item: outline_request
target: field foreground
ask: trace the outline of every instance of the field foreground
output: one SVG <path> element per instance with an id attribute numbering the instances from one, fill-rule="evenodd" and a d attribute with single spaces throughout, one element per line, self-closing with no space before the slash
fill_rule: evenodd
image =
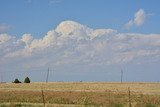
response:
<path id="1" fill-rule="evenodd" d="M 31 83 L 27 84 L 21 83 L 22 84 L 6 83 L 0 84 L 0 107 L 9 107 L 7 106 L 14 107 L 29 106 L 34 107 L 36 106 L 43 107 L 45 103 L 45 107 L 76 107 L 74 106 L 81 107 L 86 106 L 91 107 L 89 106 L 104 107 L 160 107 L 160 83 L 120 83 L 100 82 L 53 82 L 49 83 Z"/>

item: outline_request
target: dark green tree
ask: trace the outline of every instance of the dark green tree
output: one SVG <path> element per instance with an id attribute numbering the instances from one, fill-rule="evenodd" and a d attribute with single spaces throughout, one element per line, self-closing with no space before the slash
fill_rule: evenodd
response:
<path id="1" fill-rule="evenodd" d="M 24 83 L 30 83 L 30 80 L 27 76 L 24 81 Z"/>
<path id="2" fill-rule="evenodd" d="M 17 78 L 12 82 L 15 83 L 20 83 L 22 82 L 17 79 Z"/>

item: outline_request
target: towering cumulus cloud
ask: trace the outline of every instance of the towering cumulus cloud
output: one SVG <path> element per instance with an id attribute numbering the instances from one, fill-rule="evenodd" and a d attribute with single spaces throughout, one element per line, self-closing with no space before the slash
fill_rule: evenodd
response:
<path id="1" fill-rule="evenodd" d="M 43 68 L 47 66 L 57 66 L 77 64 L 77 67 L 79 64 L 92 65 L 106 65 L 119 64 L 130 63 L 132 60 L 132 63 L 140 63 L 151 62 L 155 62 L 160 60 L 160 34 L 148 34 L 126 33 L 120 33 L 113 29 L 93 29 L 86 26 L 73 21 L 63 21 L 58 25 L 56 29 L 50 31 L 42 38 L 38 39 L 34 38 L 31 34 L 26 34 L 22 35 L 22 38 L 16 38 L 13 36 L 6 34 L 0 34 L 0 65 L 1 69 L 18 70 L 22 68 L 25 69 L 39 68 Z M 137 16 L 134 21 L 138 24 L 141 24 L 142 22 Z M 136 14 L 138 15 L 142 13 L 141 12 Z"/>

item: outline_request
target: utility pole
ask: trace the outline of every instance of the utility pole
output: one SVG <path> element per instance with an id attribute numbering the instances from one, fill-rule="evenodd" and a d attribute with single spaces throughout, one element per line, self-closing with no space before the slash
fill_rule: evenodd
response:
<path id="1" fill-rule="evenodd" d="M 48 82 L 49 72 L 49 68 L 48 68 L 46 80 L 46 84 Z"/>
<path id="2" fill-rule="evenodd" d="M 1 71 L 1 83 L 3 83 L 3 76 Z"/>
<path id="3" fill-rule="evenodd" d="M 123 70 L 121 70 L 121 84 L 123 81 Z"/>

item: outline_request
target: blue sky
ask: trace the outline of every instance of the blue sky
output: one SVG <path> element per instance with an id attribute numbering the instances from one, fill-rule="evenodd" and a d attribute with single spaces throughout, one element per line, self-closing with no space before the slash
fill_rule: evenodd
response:
<path id="1" fill-rule="evenodd" d="M 0 67 L 1 75 L 3 75 L 4 81 L 11 81 L 16 77 L 22 79 L 26 76 L 31 77 L 33 81 L 43 81 L 44 76 L 48 67 L 55 72 L 51 73 L 50 81 L 120 81 L 120 72 L 122 68 L 124 71 L 124 81 L 160 81 L 159 77 L 160 51 L 160 11 L 159 0 L 150 1 L 142 0 L 0 0 Z"/>
<path id="2" fill-rule="evenodd" d="M 121 32 L 127 32 L 150 33 L 159 33 L 160 24 L 159 23 L 160 15 L 159 8 L 160 1 L 156 0 L 156 1 L 134 0 L 123 0 L 119 1 L 115 0 L 64 0 L 13 0 L 15 1 L 7 0 L 1 0 L 0 3 L 0 8 L 1 6 L 0 13 L 1 13 L 0 22 L 8 25 L 11 26 L 11 27 L 8 32 L 14 35 L 19 37 L 23 34 L 26 33 L 30 33 L 37 37 L 44 35 L 47 31 L 52 29 L 56 27 L 61 21 L 68 20 L 73 20 L 91 27 L 94 28 L 111 28 L 116 29 Z M 133 28 L 129 30 L 125 30 L 123 29 L 123 25 L 133 17 L 133 14 L 141 8 L 145 10 L 148 14 L 152 14 L 151 15 L 147 17 L 147 20 L 144 26 L 140 27 L 133 27 Z"/>

